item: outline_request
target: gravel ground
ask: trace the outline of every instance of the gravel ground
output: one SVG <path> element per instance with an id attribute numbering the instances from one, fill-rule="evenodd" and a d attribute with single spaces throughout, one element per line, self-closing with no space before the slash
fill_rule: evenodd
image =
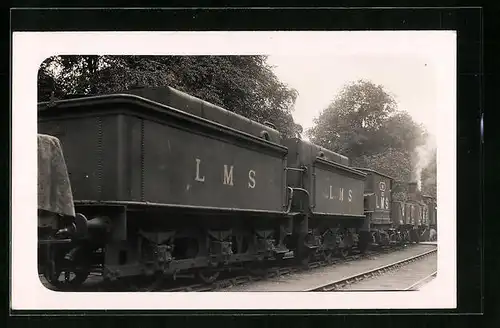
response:
<path id="1" fill-rule="evenodd" d="M 377 277 L 371 278 L 346 286 L 339 290 L 348 291 L 384 290 L 402 290 L 407 288 L 430 275 L 437 270 L 437 254 L 432 254 L 422 259 L 404 266 L 394 271 L 392 271 Z"/>
<path id="2" fill-rule="evenodd" d="M 413 245 L 403 250 L 387 254 L 384 254 L 367 259 L 349 262 L 328 267 L 314 269 L 308 272 L 302 272 L 257 282 L 247 285 L 229 287 L 221 291 L 224 292 L 293 292 L 302 291 L 323 285 L 339 279 L 392 263 L 417 255 L 429 250 L 435 249 L 434 245 Z M 437 257 L 434 258 L 437 266 Z"/>

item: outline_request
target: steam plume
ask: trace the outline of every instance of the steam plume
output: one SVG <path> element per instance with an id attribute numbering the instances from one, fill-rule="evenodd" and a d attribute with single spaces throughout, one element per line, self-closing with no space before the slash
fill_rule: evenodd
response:
<path id="1" fill-rule="evenodd" d="M 421 183 L 421 178 L 422 170 L 429 164 L 432 159 L 435 149 L 436 149 L 434 140 L 430 138 L 426 138 L 426 143 L 420 146 L 416 147 L 412 155 L 413 168 L 411 177 L 412 181 L 416 181 L 419 191 L 422 188 Z"/>

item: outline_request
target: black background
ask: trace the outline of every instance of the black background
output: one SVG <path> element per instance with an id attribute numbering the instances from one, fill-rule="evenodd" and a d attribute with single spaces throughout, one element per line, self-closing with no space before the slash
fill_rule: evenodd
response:
<path id="1" fill-rule="evenodd" d="M 483 100 L 485 79 L 492 88 L 497 79 L 493 74 L 498 62 L 492 52 L 485 72 L 483 62 L 483 46 L 498 48 L 497 36 L 487 34 L 499 30 L 498 10 L 487 11 L 480 8 L 439 8 L 418 9 L 414 8 L 378 9 L 243 9 L 210 9 L 148 9 L 138 10 L 108 9 L 74 9 L 70 10 L 40 9 L 10 10 L 10 37 L 14 31 L 154 31 L 175 30 L 179 31 L 214 30 L 365 30 L 458 30 L 457 115 L 457 180 L 458 310 L 444 310 L 445 313 L 481 314 L 486 310 L 498 308 L 493 299 L 486 305 L 482 296 L 494 296 L 498 278 L 498 258 L 483 259 L 484 245 L 483 232 L 486 222 L 484 208 L 483 182 L 492 187 L 498 186 L 497 177 L 493 176 L 484 181 L 484 145 L 481 140 L 480 125 L 481 114 L 484 108 Z M 244 321 L 256 326 L 275 326 L 273 317 L 260 318 L 246 317 L 242 320 L 234 316 L 239 314 L 290 315 L 301 315 L 286 322 L 301 326 L 346 326 L 345 318 L 337 316 L 308 318 L 303 315 L 321 314 L 325 315 L 342 314 L 392 313 L 439 314 L 444 311 L 428 309 L 424 311 L 343 311 L 211 311 L 167 311 L 150 313 L 146 315 L 192 315 L 185 318 L 181 317 L 169 318 L 165 324 L 185 326 L 189 325 L 212 326 L 210 318 L 201 318 L 196 315 L 221 314 L 233 316 L 226 321 L 233 323 Z M 443 324 L 450 324 L 451 316 L 424 316 L 418 319 L 427 321 L 437 319 Z M 10 115 L 8 120 L 4 120 L 4 140 L 10 140 Z M 485 130 L 495 125 L 491 112 L 485 116 Z M 40 1 L 23 1 L 23 6 L 41 6 Z M 129 318 L 98 318 L 101 323 L 122 319 L 128 322 Z M 28 320 L 37 325 L 41 322 L 37 312 L 30 312 L 36 315 Z M 414 318 L 402 316 L 402 321 L 408 324 L 419 322 Z M 9 227 L 4 214 L 4 230 L 9 241 Z M 493 278 L 486 290 L 483 277 Z M 84 315 L 80 313 L 63 312 L 72 317 Z M 109 314 L 117 312 L 98 311 L 91 314 Z M 493 221 L 488 227 L 489 232 L 494 233 Z M 493 238 L 488 245 L 498 247 Z M 498 156 L 490 144 L 491 155 Z M 371 319 L 364 322 L 372 325 L 376 322 Z M 468 325 L 463 316 L 459 322 Z M 6 270 L 6 283 L 11 270 Z M 11 314 L 28 314 L 25 312 L 11 312 Z M 85 321 L 84 317 L 75 319 L 80 322 Z M 394 320 L 384 316 L 390 324 Z M 486 270 L 485 262 L 492 266 Z M 483 26 L 486 33 L 483 41 Z M 10 158 L 8 153 L 3 158 Z"/>

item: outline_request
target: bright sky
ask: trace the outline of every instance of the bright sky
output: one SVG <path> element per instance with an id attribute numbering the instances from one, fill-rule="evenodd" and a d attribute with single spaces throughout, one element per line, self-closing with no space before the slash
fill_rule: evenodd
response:
<path id="1" fill-rule="evenodd" d="M 299 92 L 293 115 L 296 122 L 302 125 L 305 130 L 313 126 L 313 118 L 318 116 L 323 109 L 325 109 L 346 83 L 362 79 L 370 80 L 374 83 L 383 85 L 386 91 L 393 95 L 398 103 L 398 109 L 408 111 L 416 122 L 424 124 L 427 130 L 435 136 L 436 122 L 437 101 L 436 96 L 437 88 L 434 69 L 432 61 L 420 56 L 403 55 L 381 54 L 368 55 L 363 53 L 348 56 L 339 51 L 339 55 L 330 54 L 290 56 L 284 55 L 270 55 L 268 61 L 270 65 L 275 66 L 274 70 L 279 79 Z"/>
<path id="2" fill-rule="evenodd" d="M 299 92 L 293 118 L 306 129 L 312 126 L 314 117 L 326 108 L 344 84 L 364 78 L 382 86 L 397 99 L 399 109 L 409 112 L 416 122 L 423 124 L 432 135 L 437 136 L 437 129 L 443 122 L 437 124 L 438 118 L 447 119 L 440 112 L 456 111 L 449 106 L 454 104 L 455 98 L 450 98 L 455 89 L 456 34 L 451 31 L 358 31 L 316 32 L 310 31 L 286 32 L 277 31 L 273 32 L 208 32 L 118 33 L 100 38 L 102 43 L 96 44 L 97 37 L 104 34 L 88 33 L 78 35 L 83 43 L 76 43 L 71 35 L 65 35 L 65 49 L 61 49 L 59 54 L 86 53 L 91 46 L 96 54 L 142 55 L 250 55 L 261 54 L 269 56 L 269 63 L 274 66 L 276 75 L 285 83 Z M 38 56 L 47 56 L 55 53 L 51 51 Z M 127 46 L 131 41 L 133 46 Z"/>

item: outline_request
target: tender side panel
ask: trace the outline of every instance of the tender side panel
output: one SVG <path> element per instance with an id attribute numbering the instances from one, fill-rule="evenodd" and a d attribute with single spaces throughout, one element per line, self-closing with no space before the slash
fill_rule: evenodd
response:
<path id="1" fill-rule="evenodd" d="M 405 224 L 415 225 L 412 215 L 412 204 L 408 203 L 403 203 L 404 205 L 405 211 L 404 209 L 405 217 Z"/>
<path id="2" fill-rule="evenodd" d="M 40 121 L 38 127 L 40 133 L 45 133 L 59 138 L 62 144 L 75 200 L 95 200 L 118 199 L 117 190 L 117 170 L 116 166 L 117 160 L 117 116 L 88 116 L 86 117 L 53 119 Z"/>
<path id="3" fill-rule="evenodd" d="M 422 224 L 427 225 L 429 225 L 429 221 L 428 206 L 425 204 L 423 204 L 422 207 Z"/>
<path id="4" fill-rule="evenodd" d="M 420 206 L 417 204 L 413 202 L 408 202 L 404 205 L 406 206 L 405 212 L 406 216 L 406 222 L 409 224 L 416 226 L 421 224 L 420 213 Z"/>
<path id="5" fill-rule="evenodd" d="M 116 201 L 144 201 L 157 203 L 226 209 L 269 211 L 283 211 L 285 200 L 285 182 L 286 148 L 272 143 L 242 135 L 233 130 L 226 131 L 209 123 L 166 111 L 156 111 L 146 106 L 130 106 L 126 103 L 103 100 L 102 104 L 93 104 L 76 103 L 67 108 L 63 106 L 39 115 L 39 132 L 59 137 L 64 149 L 75 200 Z"/>
<path id="6" fill-rule="evenodd" d="M 314 166 L 314 172 L 315 174 L 313 190 L 314 207 L 313 211 L 319 213 L 325 213 L 337 215 L 360 216 L 364 214 L 363 202 L 364 186 L 364 181 L 362 176 L 355 175 L 339 167 L 316 163 Z"/>
<path id="7" fill-rule="evenodd" d="M 375 173 L 371 173 L 369 181 L 370 185 L 369 186 L 370 195 L 368 198 L 368 210 L 373 211 L 372 216 L 371 223 L 376 224 L 391 224 L 391 206 L 392 202 L 391 195 L 391 181 L 389 178 L 379 175 Z"/>
<path id="8" fill-rule="evenodd" d="M 416 225 L 414 204 L 407 202 L 396 201 L 392 203 L 393 207 L 393 209 L 392 214 L 394 218 L 394 222 L 406 225 Z"/>
<path id="9" fill-rule="evenodd" d="M 431 214 L 430 223 L 432 225 L 436 225 L 437 223 L 437 210 L 436 205 L 434 202 L 430 204 L 430 216 Z"/>
<path id="10" fill-rule="evenodd" d="M 434 199 L 429 197 L 427 198 L 425 198 L 424 202 L 425 202 L 427 209 L 426 207 L 427 219 L 428 225 L 435 225 L 436 223 L 435 219 L 436 217 L 436 204 Z"/>
<path id="11" fill-rule="evenodd" d="M 130 116 L 126 116 L 125 118 L 127 129 L 126 133 L 127 147 L 125 147 L 124 156 L 126 163 L 127 170 L 126 173 L 130 178 L 130 199 L 134 201 L 144 201 L 144 185 L 143 154 L 143 139 L 144 127 L 143 120 Z"/>
<path id="12" fill-rule="evenodd" d="M 401 225 L 406 224 L 405 219 L 405 212 L 404 214 L 405 208 L 404 203 L 399 201 L 393 201 L 391 205 L 392 207 L 391 206 L 392 211 L 391 212 L 392 222 L 397 225 Z"/>
<path id="13" fill-rule="evenodd" d="M 144 199 L 151 202 L 224 208 L 231 208 L 272 211 L 283 211 L 285 186 L 284 185 L 285 151 L 272 149 L 261 145 L 257 148 L 251 148 L 248 142 L 235 143 L 190 131 L 151 121 L 143 121 L 143 187 Z"/>

